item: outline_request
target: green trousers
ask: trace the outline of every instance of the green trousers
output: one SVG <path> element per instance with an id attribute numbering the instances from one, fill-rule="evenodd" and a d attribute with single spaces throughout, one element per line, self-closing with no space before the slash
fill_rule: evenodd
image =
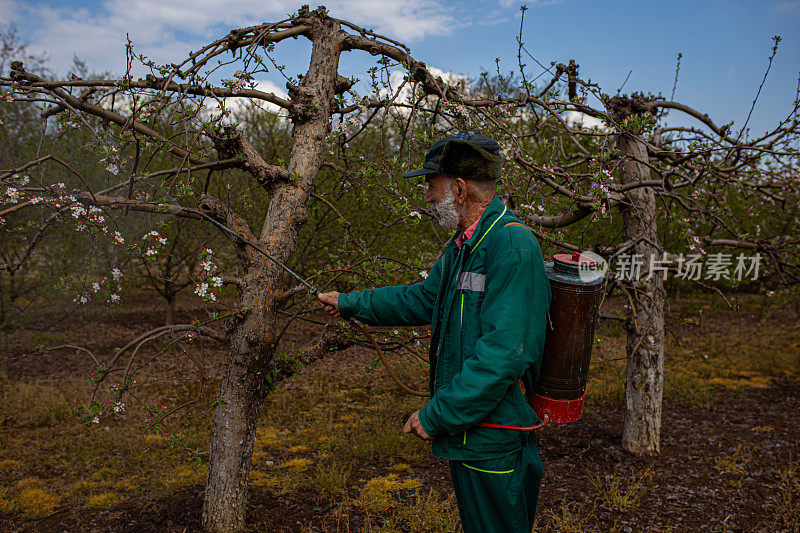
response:
<path id="1" fill-rule="evenodd" d="M 504 457 L 475 461 L 450 461 L 450 469 L 462 525 L 465 533 L 489 533 L 493 532 L 512 533 L 530 533 L 533 528 L 543 468 L 535 438 L 531 438 L 522 449 Z"/>

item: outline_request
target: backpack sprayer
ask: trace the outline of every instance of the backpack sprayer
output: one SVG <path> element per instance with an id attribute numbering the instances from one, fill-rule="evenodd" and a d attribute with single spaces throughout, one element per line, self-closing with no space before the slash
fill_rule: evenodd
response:
<path id="1" fill-rule="evenodd" d="M 584 401 L 595 328 L 604 294 L 604 277 L 599 262 L 588 256 L 576 252 L 572 254 L 555 254 L 553 263 L 545 263 L 545 270 L 551 286 L 552 300 L 548 315 L 548 322 L 541 370 L 538 383 L 530 395 L 526 395 L 530 404 L 542 421 L 534 426 L 513 426 L 483 422 L 475 425 L 481 427 L 521 431 L 535 431 L 551 421 L 561 423 L 575 422 L 581 417 Z M 208 215 L 192 208 L 181 208 L 205 219 L 266 257 L 307 287 L 311 295 L 317 296 L 321 291 L 280 261 L 244 237 Z M 392 369 L 376 341 L 364 328 L 351 319 L 345 319 L 349 324 L 363 334 L 377 353 L 388 374 L 399 387 L 411 395 L 427 397 L 431 394 L 413 390 L 402 382 Z"/>
<path id="2" fill-rule="evenodd" d="M 599 316 L 599 309 L 604 297 L 604 275 L 600 262 L 579 252 L 571 254 L 555 254 L 553 262 L 545 263 L 545 270 L 550 283 L 552 296 L 539 379 L 533 391 L 528 396 L 521 381 L 520 385 L 530 404 L 542 422 L 534 426 L 512 426 L 480 422 L 477 426 L 490 428 L 523 431 L 533 431 L 539 429 L 549 422 L 567 423 L 579 420 L 582 414 L 595 329 Z"/>

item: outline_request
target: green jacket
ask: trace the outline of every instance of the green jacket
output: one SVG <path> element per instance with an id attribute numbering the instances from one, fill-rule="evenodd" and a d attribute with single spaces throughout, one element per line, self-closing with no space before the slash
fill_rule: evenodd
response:
<path id="1" fill-rule="evenodd" d="M 538 423 L 538 417 L 526 401 L 518 382 L 522 378 L 527 391 L 531 391 L 539 376 L 551 292 L 538 242 L 529 230 L 518 225 L 519 221 L 496 196 L 484 212 L 473 235 L 458 249 L 454 235 L 424 282 L 405 287 L 384 287 L 339 295 L 339 312 L 346 318 L 353 317 L 372 325 L 431 325 L 430 374 L 431 399 L 420 412 L 420 422 L 428 434 L 436 437 L 433 443 L 433 455 L 452 460 L 472 460 L 498 457 L 518 450 L 529 435 L 512 430 L 473 427 L 477 422 L 486 422 L 517 426 L 530 426 Z"/>

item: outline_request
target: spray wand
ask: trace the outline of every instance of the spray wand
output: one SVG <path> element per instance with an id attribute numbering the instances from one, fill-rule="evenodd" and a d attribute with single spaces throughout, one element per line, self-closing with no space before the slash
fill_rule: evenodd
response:
<path id="1" fill-rule="evenodd" d="M 241 235 L 215 219 L 206 214 L 194 209 L 183 207 L 184 211 L 193 213 L 209 221 L 222 230 L 235 237 L 243 243 L 265 256 L 308 288 L 311 295 L 317 296 L 321 291 L 307 280 L 303 278 L 280 261 Z M 392 369 L 379 346 L 372 336 L 360 325 L 351 319 L 345 319 L 349 324 L 365 336 L 379 356 L 386 371 L 397 385 L 406 392 L 414 396 L 429 397 L 431 394 L 413 390 L 402 382 Z M 549 415 L 545 413 L 542 422 L 533 426 L 514 426 L 482 422 L 476 424 L 477 427 L 511 430 L 527 432 L 539 429 L 548 423 Z"/>
<path id="2" fill-rule="evenodd" d="M 276 264 L 308 288 L 311 295 L 316 296 L 322 292 L 307 280 L 303 278 L 283 263 L 270 254 L 241 235 L 212 217 L 200 211 L 190 208 L 182 207 L 182 210 L 195 214 L 209 221 L 222 230 L 263 255 Z M 377 352 L 386 371 L 399 387 L 409 394 L 416 396 L 429 397 L 429 393 L 417 391 L 404 384 L 394 372 L 386 359 L 384 354 L 375 340 L 361 325 L 351 319 L 344 320 L 362 334 L 370 343 L 373 349 Z M 316 300 L 322 305 L 322 301 Z"/>

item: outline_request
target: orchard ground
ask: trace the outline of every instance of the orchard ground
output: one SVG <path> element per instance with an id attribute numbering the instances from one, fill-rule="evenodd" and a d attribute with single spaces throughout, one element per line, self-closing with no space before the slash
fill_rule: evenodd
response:
<path id="1" fill-rule="evenodd" d="M 545 467 L 536 531 L 799 531 L 800 523 L 800 322 L 796 309 L 774 309 L 760 296 L 743 297 L 740 311 L 728 310 L 716 296 L 698 295 L 672 298 L 667 340 L 661 457 L 631 457 L 620 449 L 623 403 L 625 336 L 621 321 L 601 319 L 594 351 L 592 369 L 584 416 L 578 423 L 547 426 L 537 434 Z M 65 313 L 53 308 L 38 313 L 30 328 L 5 334 L 1 340 L 8 373 L 0 378 L 0 529 L 12 531 L 199 531 L 212 408 L 192 407 L 172 419 L 171 429 L 186 436 L 180 446 L 145 428 L 145 414 L 135 399 L 128 396 L 125 411 L 86 425 L 69 413 L 72 405 L 87 402 L 92 386 L 87 379 L 95 366 L 87 356 L 70 349 L 43 351 L 37 347 L 78 344 L 105 358 L 139 334 L 161 324 L 162 303 L 143 293 L 112 308 L 87 306 L 46 330 L 37 330 Z M 459 525 L 446 462 L 430 456 L 428 445 L 401 432 L 404 418 L 424 403 L 424 399 L 407 396 L 387 378 L 370 350 L 357 347 L 331 354 L 283 384 L 264 402 L 253 459 L 247 522 L 251 531 L 454 531 Z M 194 376 L 197 367 L 175 346 L 149 345 L 136 356 L 140 362 L 155 357 L 152 367 L 138 377 L 137 396 L 170 408 L 194 397 L 198 388 L 182 376 Z M 221 344 L 205 340 L 203 354 L 213 398 L 226 352 Z M 206 316 L 196 299 L 179 301 L 179 321 L 202 319 Z M 318 326 L 302 325 L 291 330 L 287 344 L 299 345 L 313 336 Z M 423 388 L 426 371 L 399 361 L 405 378 Z M 614 312 L 623 302 L 609 300 L 602 311 Z M 200 353 L 196 341 L 188 347 Z"/>

